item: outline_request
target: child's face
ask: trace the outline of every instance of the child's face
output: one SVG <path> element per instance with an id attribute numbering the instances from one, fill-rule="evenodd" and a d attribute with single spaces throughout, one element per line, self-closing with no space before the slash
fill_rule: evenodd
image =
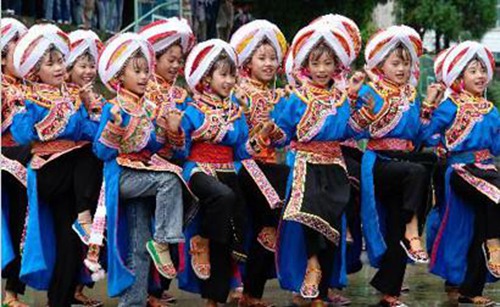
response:
<path id="1" fill-rule="evenodd" d="M 14 76 L 15 74 L 15 69 L 13 63 L 13 55 L 15 44 L 15 42 L 10 42 L 7 46 L 5 46 L 6 50 L 5 57 L 2 57 L 2 64 L 3 72 L 5 75 Z"/>
<path id="2" fill-rule="evenodd" d="M 230 68 L 225 66 L 223 66 L 215 69 L 209 81 L 211 89 L 218 95 L 223 98 L 229 97 L 230 94 L 235 84 L 236 78 L 235 74 L 231 73 Z"/>
<path id="3" fill-rule="evenodd" d="M 250 72 L 252 78 L 262 82 L 267 83 L 271 81 L 275 76 L 277 69 L 279 65 L 275 49 L 269 44 L 262 44 L 254 53 L 248 65 Z"/>
<path id="4" fill-rule="evenodd" d="M 482 95 L 488 84 L 487 79 L 487 72 L 486 68 L 482 62 L 478 60 L 472 60 L 466 67 L 463 74 L 464 89 L 472 94 L 477 95 Z"/>
<path id="5" fill-rule="evenodd" d="M 50 51 L 41 58 L 40 62 L 40 66 L 39 70 L 37 74 L 41 82 L 47 84 L 54 86 L 60 86 L 64 81 L 65 76 L 66 68 L 63 55 L 58 51 Z"/>
<path id="6" fill-rule="evenodd" d="M 399 85 L 404 85 L 408 82 L 410 78 L 411 68 L 411 59 L 404 59 L 401 55 L 400 51 L 394 49 L 389 55 L 383 64 L 381 68 L 383 73 L 386 78 L 395 83 Z"/>
<path id="7" fill-rule="evenodd" d="M 135 57 L 128 61 L 128 62 L 124 69 L 121 79 L 124 88 L 132 92 L 137 95 L 141 96 L 145 93 L 148 80 L 150 76 L 150 72 L 146 58 L 142 57 Z"/>
<path id="8" fill-rule="evenodd" d="M 75 62 L 72 69 L 69 73 L 70 81 L 76 84 L 81 87 L 93 82 L 95 79 L 97 74 L 97 70 L 95 61 L 89 56 L 85 56 L 83 57 L 79 57 Z"/>
<path id="9" fill-rule="evenodd" d="M 183 56 L 181 47 L 178 45 L 173 45 L 166 50 L 158 59 L 156 67 L 156 73 L 162 77 L 169 82 L 173 82 L 176 77 L 181 66 L 183 61 Z"/>
<path id="10" fill-rule="evenodd" d="M 312 81 L 316 84 L 322 86 L 328 86 L 328 85 L 332 79 L 332 76 L 335 70 L 335 61 L 333 57 L 329 54 L 324 51 L 320 56 L 316 58 L 312 58 L 310 54 L 307 67 L 308 68 Z"/>

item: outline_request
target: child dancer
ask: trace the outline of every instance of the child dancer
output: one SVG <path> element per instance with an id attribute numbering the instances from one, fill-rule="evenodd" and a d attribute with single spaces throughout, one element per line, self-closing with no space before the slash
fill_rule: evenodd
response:
<path id="1" fill-rule="evenodd" d="M 105 162 L 104 175 L 108 233 L 107 247 L 108 257 L 108 291 L 111 296 L 120 295 L 120 306 L 139 305 L 146 305 L 150 258 L 146 255 L 149 253 L 159 273 L 170 280 L 175 277 L 177 273 L 170 256 L 169 244 L 183 242 L 182 225 L 183 208 L 182 197 L 182 186 L 179 177 L 181 169 L 153 154 L 163 146 L 166 135 L 156 135 L 155 121 L 161 120 L 157 117 L 157 105 L 145 97 L 146 87 L 154 66 L 154 52 L 151 45 L 138 34 L 126 33 L 114 37 L 107 43 L 99 60 L 99 74 L 103 82 L 118 95 L 103 107 L 100 125 L 94 144 L 94 153 Z M 180 121 L 180 117 L 172 117 L 170 112 L 163 120 L 172 123 Z M 155 218 L 153 239 L 151 240 L 150 223 L 153 209 Z M 124 243 L 128 234 L 129 250 Z M 125 223 L 123 213 L 126 213 L 127 226 Z"/>
<path id="2" fill-rule="evenodd" d="M 448 283 L 459 285 L 459 303 L 487 306 L 496 305 L 491 299 L 482 296 L 485 282 L 493 277 L 500 278 L 500 231 L 498 222 L 500 215 L 500 177 L 492 158 L 500 153 L 500 140 L 499 136 L 500 118 L 498 111 L 491 102 L 483 98 L 486 88 L 493 76 L 495 63 L 491 51 L 477 42 L 467 41 L 456 46 L 448 52 L 443 64 L 442 79 L 450 91 L 448 98 L 438 105 L 439 101 L 428 100 L 424 102 L 423 114 L 426 120 L 431 119 L 423 131 L 423 139 L 433 143 L 433 136 L 439 133 L 441 144 L 445 147 L 448 167 L 445 176 L 445 194 L 444 211 L 436 238 L 432 249 L 431 272 L 444 278 Z"/>
<path id="3" fill-rule="evenodd" d="M 98 124 L 99 121 L 105 99 L 94 91 L 93 86 L 97 73 L 97 61 L 102 49 L 102 44 L 99 38 L 93 31 L 87 30 L 77 30 L 68 35 L 70 42 L 70 53 L 66 62 L 67 68 L 67 79 L 68 85 L 78 91 L 81 99 L 90 119 Z M 81 240 L 88 245 L 92 221 L 91 215 L 95 208 L 95 202 L 92 207 L 84 207 L 81 212 L 78 212 L 78 217 L 72 226 L 74 231 L 78 234 Z M 102 167 L 99 168 L 98 176 L 102 177 Z M 102 164 L 94 155 L 97 164 Z"/>
<path id="4" fill-rule="evenodd" d="M 344 257 L 342 255 L 345 251 L 345 229 L 344 210 L 350 197 L 350 187 L 345 164 L 339 144 L 351 134 L 348 125 L 350 110 L 345 92 L 336 88 L 332 78 L 336 69 L 340 67 L 349 67 L 354 50 L 349 47 L 352 43 L 351 37 L 334 25 L 329 23 L 317 22 L 304 28 L 297 33 L 291 46 L 295 70 L 299 72 L 302 84 L 290 97 L 276 123 L 267 135 L 273 143 L 283 145 L 291 142 L 287 163 L 292 169 L 289 181 L 290 196 L 282 217 L 277 253 L 278 271 L 281 286 L 286 289 L 300 293 L 305 298 L 314 299 L 313 304 L 322 305 L 330 286 L 340 286 L 346 282 Z M 353 92 L 358 91 L 360 82 L 350 88 Z"/>
<path id="5" fill-rule="evenodd" d="M 157 114 L 165 114 L 169 112 L 182 111 L 186 108 L 188 103 L 192 99 L 188 96 L 188 92 L 177 84 L 178 76 L 186 56 L 194 45 L 195 38 L 187 20 L 174 17 L 166 20 L 162 20 L 154 22 L 140 30 L 139 34 L 148 40 L 153 47 L 156 58 L 156 65 L 155 70 L 147 85 L 146 94 L 146 98 L 155 103 L 158 109 Z M 170 286 L 171 280 L 160 276 L 160 283 L 158 288 L 149 291 L 150 296 L 148 302 L 151 306 L 156 306 L 160 304 Z M 165 145 L 158 153 L 160 156 L 178 165 L 182 165 L 174 155 L 173 148 L 168 141 Z M 178 265 L 178 245 L 174 244 L 169 247 L 172 254 L 172 259 L 177 269 Z M 166 123 L 157 121 L 157 134 L 164 135 L 167 130 Z M 170 300 L 175 299 L 170 296 Z M 163 130 L 163 133 L 158 130 Z M 159 118 L 164 117 L 160 115 Z"/>
<path id="6" fill-rule="evenodd" d="M 77 213 L 90 204 L 97 202 L 101 182 L 98 173 L 99 166 L 93 157 L 89 142 L 95 134 L 97 125 L 90 121 L 82 105 L 78 92 L 65 84 L 64 79 L 66 71 L 65 58 L 69 53 L 69 41 L 67 35 L 54 25 L 35 25 L 19 41 L 14 51 L 14 66 L 18 75 L 22 77 L 28 85 L 26 93 L 25 111 L 14 115 L 11 131 L 15 141 L 22 145 L 31 144 L 33 154 L 27 172 L 29 207 L 27 231 L 21 274 L 28 285 L 38 289 L 48 289 L 49 306 L 69 306 L 73 301 L 81 263 L 81 243 L 71 227 Z"/>
<path id="7" fill-rule="evenodd" d="M 95 79 L 97 75 L 97 60 L 102 50 L 102 44 L 98 36 L 92 30 L 79 30 L 71 32 L 68 36 L 70 43 L 70 53 L 66 61 L 67 69 L 67 77 L 68 87 L 71 87 L 78 91 L 84 107 L 91 121 L 98 123 L 100 119 L 103 105 L 105 101 L 103 97 L 95 92 L 93 87 Z M 84 243 L 88 246 L 89 242 L 92 220 L 91 216 L 95 211 L 97 203 L 88 203 L 85 207 L 81 208 L 76 221 L 72 225 L 73 229 Z M 83 292 L 83 285 L 79 284 L 76 289 L 75 300 L 88 306 L 102 306 L 101 302 L 92 299 L 86 296 Z M 95 155 L 91 155 L 99 166 L 97 174 L 89 174 L 89 176 L 97 176 L 102 177 L 102 163 Z"/>
<path id="8" fill-rule="evenodd" d="M 236 69 L 237 57 L 231 45 L 217 39 L 198 44 L 189 55 L 186 63 L 185 74 L 189 86 L 196 95 L 196 99 L 188 107 L 184 113 L 179 134 L 184 137 L 183 148 L 189 155 L 184 168 L 184 175 L 194 193 L 200 200 L 200 211 L 195 223 L 189 226 L 186 232 L 190 247 L 185 250 L 187 257 L 186 262 L 192 265 L 183 269 L 179 284 L 182 289 L 195 292 L 201 292 L 202 297 L 206 299 L 206 306 L 215 306 L 219 303 L 225 303 L 228 295 L 233 268 L 231 258 L 242 261 L 245 257 L 243 247 L 244 203 L 236 172 L 239 165 L 238 160 L 250 157 L 249 152 L 258 147 L 257 140 L 248 141 L 248 129 L 242 109 L 235 103 L 230 100 L 230 95 L 236 81 Z"/>
<path id="9" fill-rule="evenodd" d="M 250 159 L 242 161 L 245 170 L 240 173 L 241 184 L 246 187 L 243 192 L 247 204 L 250 210 L 253 227 L 249 256 L 244 275 L 244 296 L 240 302 L 241 306 L 264 304 L 261 300 L 264 290 L 266 280 L 273 277 L 277 229 L 280 211 L 285 195 L 288 166 L 278 164 L 278 155 L 275 148 L 263 148 Z M 243 105 L 245 115 L 250 131 L 250 135 L 257 135 L 265 122 L 277 117 L 281 112 L 286 101 L 284 92 L 275 88 L 277 70 L 282 62 L 287 49 L 286 41 L 284 36 L 277 26 L 265 20 L 255 20 L 239 28 L 233 35 L 231 39 L 231 44 L 237 52 L 240 71 L 240 87 L 237 94 L 245 97 L 244 101 L 249 101 L 248 105 Z"/>
<path id="10" fill-rule="evenodd" d="M 430 175 L 426 168 L 418 162 L 419 156 L 411 153 L 418 138 L 420 123 L 420 103 L 412 83 L 418 75 L 418 59 L 422 51 L 420 36 L 412 29 L 405 26 L 393 26 L 374 35 L 368 42 L 365 53 L 367 70 L 374 80 L 360 90 L 356 106 L 358 110 L 353 115 L 349 123 L 359 132 L 363 132 L 369 140 L 362 162 L 362 206 L 361 213 L 364 232 L 371 264 L 379 269 L 370 283 L 384 295 L 380 303 L 384 306 L 405 306 L 398 298 L 400 294 L 408 257 L 416 262 L 427 263 L 429 258 L 421 246 L 418 230 L 417 212 L 427 204 L 430 181 Z M 429 98 L 434 100 L 436 93 L 428 93 Z"/>
<path id="11" fill-rule="evenodd" d="M 19 279 L 21 264 L 21 249 L 23 231 L 25 223 L 27 203 L 26 183 L 26 166 L 30 157 L 30 146 L 20 146 L 15 143 L 9 130 L 14 115 L 21 111 L 24 100 L 24 90 L 20 80 L 16 77 L 13 65 L 13 52 L 18 39 L 27 32 L 26 26 L 14 18 L 1 18 L 1 34 L 0 45 L 2 55 L 2 149 L 1 163 L 2 169 L 2 277 L 6 278 L 5 293 L 3 304 L 7 306 L 28 306 L 17 299 L 19 295 L 24 295 L 25 285 Z"/>

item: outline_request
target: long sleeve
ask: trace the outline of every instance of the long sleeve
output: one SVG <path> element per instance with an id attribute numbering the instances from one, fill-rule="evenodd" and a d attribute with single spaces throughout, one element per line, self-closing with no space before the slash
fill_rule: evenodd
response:
<path id="1" fill-rule="evenodd" d="M 111 122 L 111 117 L 110 119 L 112 105 L 108 103 L 103 107 L 100 124 L 95 137 L 93 145 L 93 150 L 97 157 L 104 161 L 109 161 L 117 157 L 119 152 L 119 145 L 124 132 L 123 126 L 118 126 Z"/>
<path id="2" fill-rule="evenodd" d="M 197 117 L 202 116 L 197 110 L 191 107 L 188 107 L 183 114 L 181 121 L 181 134 L 184 139 L 184 143 L 182 147 L 175 148 L 174 153 L 175 157 L 182 159 L 186 159 L 189 155 L 192 141 L 191 140 L 191 136 L 193 132 L 196 128 L 195 124 L 199 119 L 197 121 Z"/>
<path id="3" fill-rule="evenodd" d="M 14 116 L 13 122 L 11 128 L 11 132 L 14 139 L 18 144 L 22 145 L 26 145 L 34 141 L 38 141 L 38 137 L 35 128 L 35 124 L 42 119 L 42 108 L 33 103 L 26 99 L 25 104 L 25 109 Z"/>
<path id="4" fill-rule="evenodd" d="M 449 98 L 442 103 L 438 107 L 433 113 L 429 123 L 422 125 L 419 137 L 419 141 L 425 145 L 434 146 L 436 142 L 434 135 L 438 134 L 442 134 L 446 128 L 450 125 L 454 118 L 456 111 L 456 106 Z"/>
<path id="5" fill-rule="evenodd" d="M 276 118 L 275 123 L 281 131 L 286 137 L 284 141 L 274 144 L 278 147 L 283 147 L 289 144 L 295 135 L 297 126 L 306 108 L 306 104 L 297 96 L 294 94 L 292 94 L 284 105 L 282 109 L 281 114 Z"/>
<path id="6" fill-rule="evenodd" d="M 239 134 L 238 139 L 235 150 L 235 159 L 237 161 L 251 158 L 251 155 L 254 151 L 250 144 L 249 135 L 249 129 L 245 118 L 242 113 L 242 117 L 238 119 L 236 123 Z"/>
<path id="7" fill-rule="evenodd" d="M 88 113 L 84 107 L 81 107 L 78 112 L 82 113 L 81 114 L 82 121 L 81 122 L 81 132 L 82 132 L 81 136 L 82 140 L 91 141 L 93 141 L 99 128 L 99 122 L 92 120 L 91 119 Z"/>
<path id="8" fill-rule="evenodd" d="M 493 142 L 491 150 L 491 151 L 494 156 L 499 156 L 500 154 L 500 115 L 498 110 L 496 107 L 492 109 L 493 115 L 493 136 L 492 134 Z"/>

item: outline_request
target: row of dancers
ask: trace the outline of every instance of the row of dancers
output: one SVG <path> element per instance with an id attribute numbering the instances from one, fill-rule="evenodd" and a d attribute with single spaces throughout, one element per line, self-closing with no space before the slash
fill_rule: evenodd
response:
<path id="1" fill-rule="evenodd" d="M 484 95 L 496 66 L 490 49 L 475 41 L 465 41 L 443 51 L 436 57 L 434 67 L 437 83 L 429 85 L 424 100 L 417 91 L 422 41 L 417 31 L 405 25 L 393 26 L 373 34 L 364 47 L 365 69 L 351 73 L 350 68 L 363 49 L 358 25 L 345 16 L 331 14 L 319 17 L 300 30 L 289 45 L 279 28 L 267 20 L 255 20 L 239 28 L 227 42 L 215 38 L 197 44 L 187 21 L 176 17 L 151 23 L 136 33 L 119 33 L 104 44 L 92 30 L 79 30 L 66 34 L 53 24 L 37 24 L 29 29 L 14 18 L 2 18 L 2 274 L 6 279 L 4 303 L 8 306 L 28 306 L 19 299 L 27 286 L 48 292 L 48 306 L 69 306 L 77 301 L 91 307 L 103 304 L 82 294 L 83 288 L 106 277 L 108 294 L 119 299 L 119 306 L 166 306 L 164 294 L 175 277 L 181 290 L 198 293 L 210 307 L 227 301 L 230 290 L 243 286 L 239 306 L 273 306 L 262 299 L 267 279 L 278 278 L 280 286 L 315 307 L 333 303 L 329 290 L 347 287 L 347 275 L 360 271 L 364 243 L 370 264 L 378 270 L 369 283 L 382 294 L 380 306 L 407 306 L 399 299 L 408 262 L 428 264 L 430 272 L 444 279 L 447 292 L 459 302 L 491 307 L 495 301 L 482 295 L 485 283 L 500 278 L 500 176 L 493 159 L 500 153 L 500 119 L 498 111 Z M 105 99 L 95 87 L 96 76 L 115 96 Z M 285 74 L 286 86 L 278 88 L 280 70 Z M 421 244 L 425 228 L 427 245 Z"/>

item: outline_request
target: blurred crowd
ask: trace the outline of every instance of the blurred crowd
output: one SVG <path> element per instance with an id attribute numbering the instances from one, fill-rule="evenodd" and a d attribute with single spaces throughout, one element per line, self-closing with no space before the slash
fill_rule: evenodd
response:
<path id="1" fill-rule="evenodd" d="M 53 22 L 61 24 L 72 24 L 81 28 L 94 29 L 104 32 L 113 33 L 118 32 L 133 21 L 134 7 L 132 3 L 124 3 L 125 0 L 4 0 L 2 7 L 8 14 L 33 17 L 37 20 L 45 22 Z M 177 8 L 182 8 L 182 16 L 190 20 L 199 41 L 215 37 L 228 40 L 234 30 L 254 19 L 251 13 L 251 1 L 215 0 L 181 0 Z M 139 5 L 146 4 L 151 8 L 170 0 L 139 0 Z M 179 11 L 167 10 L 168 14 L 179 15 Z M 146 14 L 148 10 L 141 10 L 140 14 Z"/>

